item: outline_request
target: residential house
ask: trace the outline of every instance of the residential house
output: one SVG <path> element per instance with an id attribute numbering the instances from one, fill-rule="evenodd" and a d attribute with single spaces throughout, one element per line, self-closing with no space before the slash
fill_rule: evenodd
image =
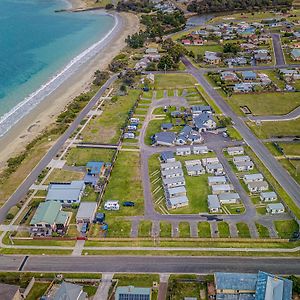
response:
<path id="1" fill-rule="evenodd" d="M 46 201 L 56 201 L 61 203 L 64 205 L 70 205 L 76 203 L 80 203 L 83 194 L 85 189 L 85 185 L 84 181 L 71 181 L 73 182 L 63 183 L 53 183 L 49 184 L 46 199 Z"/>
<path id="2" fill-rule="evenodd" d="M 215 185 L 219 185 L 226 184 L 227 182 L 227 178 L 224 176 L 209 176 L 208 178 L 208 182 L 209 186 Z"/>
<path id="3" fill-rule="evenodd" d="M 181 187 L 167 188 L 165 190 L 166 198 L 173 198 L 175 197 L 186 196 L 187 192 L 186 193 L 186 188 L 183 186 L 179 186 Z"/>
<path id="4" fill-rule="evenodd" d="M 207 112 L 203 112 L 202 114 L 194 118 L 193 117 L 193 122 L 196 129 L 197 130 L 200 132 L 204 132 L 208 130 L 211 130 L 216 129 L 216 123 L 213 118 L 213 116 L 212 114 Z"/>
<path id="5" fill-rule="evenodd" d="M 251 182 L 263 181 L 264 178 L 262 174 L 258 173 L 256 174 L 247 174 L 243 176 L 243 180 L 245 183 L 246 184 L 250 183 Z"/>
<path id="6" fill-rule="evenodd" d="M 228 64 L 229 67 L 234 66 L 242 66 L 247 64 L 247 59 L 244 57 L 235 57 L 233 58 L 229 58 L 224 60 L 225 63 Z"/>
<path id="7" fill-rule="evenodd" d="M 178 169 L 174 169 L 162 170 L 161 173 L 163 178 L 167 178 L 182 177 L 184 176 L 183 171 L 181 168 L 176 168 Z"/>
<path id="8" fill-rule="evenodd" d="M 258 75 L 259 79 L 262 84 L 262 85 L 266 86 L 271 84 L 272 82 L 272 81 L 267 74 L 262 73 L 258 73 Z"/>
<path id="9" fill-rule="evenodd" d="M 220 63 L 221 61 L 221 57 L 217 54 L 219 53 L 209 51 L 205 51 L 204 58 L 204 62 L 205 62 L 209 64 L 216 65 Z"/>
<path id="10" fill-rule="evenodd" d="M 235 155 L 243 155 L 244 153 L 244 148 L 241 146 L 237 146 L 239 147 L 228 147 L 227 150 L 228 155 L 232 156 Z"/>
<path id="11" fill-rule="evenodd" d="M 30 222 L 30 232 L 35 235 L 42 236 L 48 236 L 52 234 L 52 232 L 56 232 L 62 234 L 66 232 L 72 213 L 70 212 L 66 212 L 62 211 L 62 207 L 61 203 L 54 201 L 49 201 L 45 202 L 41 202 L 39 205 Z"/>
<path id="12" fill-rule="evenodd" d="M 191 113 L 193 117 L 195 117 L 201 115 L 203 113 L 212 113 L 212 109 L 211 106 L 203 105 L 194 105 L 192 106 L 191 107 Z"/>
<path id="13" fill-rule="evenodd" d="M 204 40 L 200 39 L 194 39 L 193 41 L 193 45 L 197 45 L 200 46 L 204 45 Z"/>
<path id="14" fill-rule="evenodd" d="M 241 43 L 240 45 L 241 49 L 247 51 L 251 51 L 257 48 L 257 45 L 256 45 L 252 43 Z"/>
<path id="15" fill-rule="evenodd" d="M 135 137 L 135 133 L 131 132 L 125 132 L 123 137 L 125 138 L 123 139 L 134 139 Z"/>
<path id="16" fill-rule="evenodd" d="M 161 170 L 163 171 L 165 170 L 180 169 L 182 168 L 182 165 L 180 161 L 173 161 L 175 162 L 161 163 Z"/>
<path id="17" fill-rule="evenodd" d="M 168 188 L 171 188 L 181 186 L 185 186 L 185 180 L 183 176 L 182 177 L 166 178 L 161 179 L 163 180 L 163 185 Z"/>
<path id="18" fill-rule="evenodd" d="M 224 193 L 231 193 L 229 192 L 233 191 L 233 186 L 230 184 L 222 184 L 220 185 L 213 185 L 211 186 L 212 190 L 212 194 L 214 195 L 218 195 Z"/>
<path id="19" fill-rule="evenodd" d="M 105 170 L 105 166 L 103 162 L 99 162 L 91 161 L 92 162 L 88 162 L 86 166 L 86 173 L 84 179 L 84 183 L 86 184 L 90 184 L 94 186 L 97 184 L 100 176 L 103 172 Z"/>
<path id="20" fill-rule="evenodd" d="M 238 75 L 237 77 L 236 73 L 229 71 L 225 71 L 221 72 L 221 79 L 226 82 L 235 82 L 239 80 Z"/>
<path id="21" fill-rule="evenodd" d="M 256 80 L 257 76 L 257 74 L 255 72 L 251 71 L 243 71 L 242 73 L 241 71 L 242 79 L 248 81 Z"/>
<path id="22" fill-rule="evenodd" d="M 177 197 L 169 198 L 166 199 L 167 207 L 170 209 L 174 209 L 186 206 L 188 205 L 188 198 L 185 196 L 181 196 Z"/>
<path id="23" fill-rule="evenodd" d="M 208 147 L 206 146 L 193 146 L 192 149 L 193 154 L 205 154 L 209 152 Z"/>
<path id="24" fill-rule="evenodd" d="M 247 93 L 252 92 L 254 87 L 253 83 L 241 82 L 243 83 L 238 83 L 233 86 L 233 91 L 237 93 Z"/>
<path id="25" fill-rule="evenodd" d="M 173 125 L 172 123 L 163 123 L 161 126 L 161 130 L 163 131 L 167 131 L 171 129 L 172 129 Z"/>
<path id="26" fill-rule="evenodd" d="M 57 285 L 53 285 L 52 287 L 45 298 L 40 299 L 55 300 L 71 299 L 78 300 L 84 300 L 88 299 L 88 297 L 87 293 L 83 291 L 83 287 L 79 285 L 63 281 L 59 286 L 57 289 Z"/>
<path id="27" fill-rule="evenodd" d="M 95 202 L 81 202 L 76 215 L 76 223 L 92 223 L 94 219 L 94 217 L 97 211 L 97 203 Z"/>
<path id="28" fill-rule="evenodd" d="M 253 57 L 254 57 L 255 60 L 259 62 L 268 62 L 272 60 L 272 58 L 269 54 L 267 50 L 262 49 L 260 50 L 256 50 Z"/>
<path id="29" fill-rule="evenodd" d="M 191 166 L 198 165 L 202 165 L 200 160 L 198 159 L 194 160 L 189 160 L 185 161 L 185 166 Z"/>
<path id="30" fill-rule="evenodd" d="M 291 51 L 291 55 L 292 59 L 297 61 L 300 60 L 300 49 L 294 49 Z"/>
<path id="31" fill-rule="evenodd" d="M 210 164 L 206 165 L 206 169 L 207 173 L 212 174 L 218 175 L 222 175 L 224 171 L 223 167 L 221 163 L 217 163 L 215 164 Z"/>
<path id="32" fill-rule="evenodd" d="M 160 158 L 163 163 L 168 163 L 177 161 L 176 160 L 174 154 L 174 152 L 172 151 L 165 151 L 161 153 Z"/>
<path id="33" fill-rule="evenodd" d="M 173 132 L 158 132 L 160 133 L 156 133 L 153 138 L 154 145 L 159 146 L 173 146 L 175 143 L 176 138 L 176 134 Z"/>
<path id="34" fill-rule="evenodd" d="M 218 198 L 216 195 L 208 195 L 208 208 L 210 213 L 216 213 L 220 211 L 221 210 L 221 206 Z"/>
<path id="35" fill-rule="evenodd" d="M 3 283 L 0 283 L 0 299 L 3 300 L 22 300 L 23 298 L 20 292 L 20 287 L 16 285 L 7 284 Z"/>
<path id="36" fill-rule="evenodd" d="M 205 174 L 205 170 L 203 166 L 198 164 L 196 165 L 188 165 L 186 166 L 187 172 L 189 176 L 198 176 L 204 174 Z"/>
<path id="37" fill-rule="evenodd" d="M 276 193 L 272 191 L 273 192 L 264 192 L 260 193 L 260 198 L 262 202 L 267 202 L 276 201 L 277 199 L 277 195 Z"/>
<path id="38" fill-rule="evenodd" d="M 239 194 L 237 193 L 221 193 L 223 194 L 219 194 L 218 197 L 219 200 L 221 205 L 226 204 L 235 204 L 239 202 L 240 198 Z"/>
<path id="39" fill-rule="evenodd" d="M 180 147 L 182 148 L 177 148 L 176 151 L 176 155 L 181 156 L 191 155 L 191 148 L 189 147 Z"/>
<path id="40" fill-rule="evenodd" d="M 268 204 L 266 208 L 266 211 L 271 214 L 277 214 L 284 213 L 285 211 L 285 209 L 282 203 L 273 203 L 275 204 L 271 203 L 273 204 Z"/>
<path id="41" fill-rule="evenodd" d="M 233 162 L 234 164 L 238 162 L 242 162 L 251 161 L 250 157 L 248 156 L 234 156 L 233 158 Z"/>
<path id="42" fill-rule="evenodd" d="M 207 158 L 203 158 L 202 161 L 203 166 L 205 166 L 209 164 L 214 164 L 219 163 L 219 159 L 216 157 L 211 157 Z"/>
<path id="43" fill-rule="evenodd" d="M 184 39 L 180 42 L 184 45 L 192 45 L 192 41 L 189 39 Z"/>
<path id="44" fill-rule="evenodd" d="M 248 186 L 249 191 L 252 193 L 256 193 L 268 190 L 269 187 L 267 182 L 265 181 L 256 181 L 248 183 L 247 188 Z"/>
<path id="45" fill-rule="evenodd" d="M 246 171 L 253 170 L 254 168 L 254 163 L 251 161 L 238 161 L 240 162 L 236 162 L 235 165 L 238 171 Z"/>

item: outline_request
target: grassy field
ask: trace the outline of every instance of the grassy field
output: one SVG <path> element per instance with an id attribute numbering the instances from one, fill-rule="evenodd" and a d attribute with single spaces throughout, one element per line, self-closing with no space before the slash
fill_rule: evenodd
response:
<path id="1" fill-rule="evenodd" d="M 140 221 L 138 231 L 138 236 L 141 237 L 150 237 L 151 235 L 152 226 L 152 222 L 150 221 L 144 220 L 146 221 Z"/>
<path id="2" fill-rule="evenodd" d="M 129 90 L 127 95 L 114 97 L 113 100 L 105 102 L 103 108 L 103 113 L 95 118 L 91 120 L 91 121 L 82 132 L 83 141 L 86 142 L 111 143 L 117 142 L 121 133 L 120 129 L 124 124 L 128 116 L 128 113 L 142 92 L 138 90 Z"/>
<path id="3" fill-rule="evenodd" d="M 299 231 L 299 227 L 297 223 L 293 220 L 287 220 L 283 221 L 274 221 L 275 227 L 280 238 L 291 238 L 293 233 L 297 231 Z"/>
<path id="4" fill-rule="evenodd" d="M 218 222 L 218 226 L 219 236 L 221 238 L 226 238 L 230 237 L 230 231 L 228 223 L 224 222 L 223 220 L 222 222 Z"/>
<path id="5" fill-rule="evenodd" d="M 130 237 L 131 227 L 131 223 L 130 221 L 118 220 L 113 219 L 111 220 L 108 219 L 108 226 L 107 237 Z"/>
<path id="6" fill-rule="evenodd" d="M 222 45 L 211 42 L 208 42 L 210 43 L 201 46 L 193 45 L 189 46 L 185 46 L 185 47 L 188 51 L 192 51 L 195 55 L 195 56 L 200 55 L 204 55 L 206 51 L 221 52 L 221 53 L 223 52 L 223 48 Z"/>
<path id="7" fill-rule="evenodd" d="M 128 216 L 137 215 L 143 215 L 143 194 L 141 178 L 140 171 L 140 154 L 136 152 L 120 152 L 116 161 L 108 184 L 104 196 L 104 200 L 118 200 L 122 202 L 125 201 L 135 201 L 135 207 L 121 207 L 119 211 L 113 212 L 114 215 L 124 215 Z"/>
<path id="8" fill-rule="evenodd" d="M 171 237 L 172 233 L 172 227 L 171 223 L 163 221 L 161 221 L 160 224 L 160 237 Z"/>
<path id="9" fill-rule="evenodd" d="M 300 156 L 300 143 L 279 143 L 279 145 L 283 150 L 284 154 L 288 156 Z"/>
<path id="10" fill-rule="evenodd" d="M 236 225 L 238 232 L 238 236 L 241 238 L 251 238 L 250 232 L 247 224 L 245 223 L 239 222 L 241 223 L 237 223 Z"/>
<path id="11" fill-rule="evenodd" d="M 50 284 L 50 282 L 35 282 L 27 297 L 26 296 L 26 300 L 33 300 L 40 299 L 41 296 L 43 296 L 47 289 Z"/>
<path id="12" fill-rule="evenodd" d="M 197 81 L 195 80 L 193 76 L 186 74 L 156 74 L 155 77 L 154 88 L 158 90 L 167 89 L 172 89 L 185 88 L 189 87 L 194 86 Z"/>
<path id="13" fill-rule="evenodd" d="M 60 169 L 54 169 L 49 176 L 45 182 L 45 184 L 49 184 L 51 182 L 69 182 L 73 180 L 82 180 L 84 176 L 84 173 Z"/>
<path id="14" fill-rule="evenodd" d="M 201 222 L 199 223 L 198 224 L 198 236 L 201 238 L 210 238 L 211 236 L 211 231 L 210 224 L 207 222 Z"/>
<path id="15" fill-rule="evenodd" d="M 237 114 L 242 115 L 243 113 L 240 108 L 240 106 L 246 106 L 249 108 L 253 115 L 279 115 L 286 114 L 298 107 L 300 104 L 300 93 L 292 93 L 279 92 L 275 93 L 271 93 L 251 94 L 243 94 L 233 95 L 229 98 L 225 98 L 226 100 Z"/>
<path id="16" fill-rule="evenodd" d="M 155 282 L 159 283 L 159 275 L 153 274 L 127 274 L 122 273 L 118 274 L 115 274 L 113 278 L 118 280 L 118 286 L 129 286 L 142 287 L 146 287 L 150 288 L 153 286 L 153 282 Z"/>
<path id="17" fill-rule="evenodd" d="M 110 162 L 112 159 L 115 150 L 107 149 L 102 149 L 82 148 L 71 148 L 68 152 L 66 156 L 66 160 L 68 165 L 71 165 L 84 166 L 90 161 L 97 161 Z"/>
<path id="18" fill-rule="evenodd" d="M 272 122 L 262 122 L 262 124 L 258 126 L 253 123 L 254 122 L 247 122 L 247 124 L 258 137 L 262 139 L 277 136 L 289 136 L 300 135 L 300 130 L 299 132 L 300 124 L 300 118 L 295 120 L 290 121 Z"/>
<path id="19" fill-rule="evenodd" d="M 185 238 L 190 237 L 190 226 L 189 222 L 180 222 L 179 225 L 179 236 Z"/>
<path id="20" fill-rule="evenodd" d="M 269 238 L 269 232 L 268 228 L 258 223 L 255 223 L 260 238 Z"/>

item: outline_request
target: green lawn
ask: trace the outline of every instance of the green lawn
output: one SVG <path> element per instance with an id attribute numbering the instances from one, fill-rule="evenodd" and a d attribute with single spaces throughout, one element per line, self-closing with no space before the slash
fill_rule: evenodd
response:
<path id="1" fill-rule="evenodd" d="M 163 221 L 161 221 L 160 224 L 160 237 L 171 237 L 172 233 L 172 227 L 171 223 Z"/>
<path id="2" fill-rule="evenodd" d="M 164 89 L 173 89 L 184 88 L 194 86 L 197 81 L 194 78 L 194 77 L 188 74 L 156 74 L 155 77 L 154 88 L 159 90 Z"/>
<path id="3" fill-rule="evenodd" d="M 226 100 L 237 114 L 241 115 L 243 114 L 239 106 L 246 106 L 249 108 L 253 115 L 279 115 L 286 114 L 298 107 L 300 104 L 300 93 L 273 92 L 275 93 L 247 94 L 237 94 L 230 97 L 225 98 Z M 267 123 L 272 123 L 271 121 Z"/>
<path id="4" fill-rule="evenodd" d="M 258 223 L 255 223 L 256 227 L 258 231 L 260 239 L 261 238 L 269 238 L 269 232 L 268 228 Z"/>
<path id="5" fill-rule="evenodd" d="M 96 202 L 98 198 L 99 194 L 95 192 L 93 187 L 88 185 L 88 187 L 87 185 L 84 191 L 84 194 L 82 198 L 82 202 Z"/>
<path id="6" fill-rule="evenodd" d="M 141 179 L 140 172 L 140 154 L 137 152 L 129 152 L 121 151 L 119 154 L 114 166 L 111 177 L 107 186 L 104 196 L 104 201 L 109 200 L 132 201 L 136 202 L 134 207 L 121 207 L 120 211 L 114 212 L 114 215 L 127 215 L 125 216 L 134 215 L 139 215 L 143 214 L 143 192 Z"/>
<path id="7" fill-rule="evenodd" d="M 297 143 L 279 143 L 279 145 L 283 150 L 284 154 L 290 156 L 300 156 L 300 143 L 298 142 L 299 143 L 295 142 Z"/>
<path id="8" fill-rule="evenodd" d="M 68 166 L 69 165 L 85 166 L 89 161 L 97 161 L 110 162 L 112 158 L 115 151 L 116 150 L 107 149 L 77 148 L 71 148 L 68 152 L 66 158 Z"/>
<path id="9" fill-rule="evenodd" d="M 189 222 L 180 222 L 179 225 L 179 236 L 183 238 L 187 238 L 190 237 L 190 226 Z"/>
<path id="10" fill-rule="evenodd" d="M 279 236 L 279 237 L 287 239 L 291 238 L 293 233 L 297 231 L 299 231 L 299 227 L 295 220 L 285 220 L 283 221 L 274 221 L 275 227 Z"/>
<path id="11" fill-rule="evenodd" d="M 195 55 L 195 56 L 200 55 L 204 55 L 205 53 L 205 51 L 220 52 L 222 53 L 223 51 L 223 46 L 215 43 L 209 42 L 211 43 L 200 46 L 194 45 L 189 46 L 185 46 L 185 47 L 188 51 L 192 51 Z"/>
<path id="12" fill-rule="evenodd" d="M 242 222 L 238 223 L 236 225 L 238 232 L 238 236 L 241 238 L 251 238 L 250 232 L 247 224 Z"/>
<path id="13" fill-rule="evenodd" d="M 211 231 L 210 224 L 207 222 L 201 222 L 199 223 L 198 224 L 198 236 L 201 238 L 210 238 L 211 236 Z"/>
<path id="14" fill-rule="evenodd" d="M 188 297 L 194 297 L 195 299 L 199 299 L 200 291 L 200 289 L 205 289 L 203 284 L 202 286 L 199 282 L 191 280 L 190 282 L 188 276 L 186 279 L 182 276 L 184 278 L 180 279 L 175 279 L 175 278 L 169 281 L 169 283 L 167 299 L 178 300 L 186 299 Z"/>
<path id="15" fill-rule="evenodd" d="M 159 283 L 159 275 L 155 274 L 127 274 L 122 273 L 118 274 L 115 274 L 113 278 L 118 280 L 118 286 L 129 286 L 142 287 L 146 287 L 150 288 L 153 286 L 153 282 L 155 282 Z"/>
<path id="16" fill-rule="evenodd" d="M 73 180 L 82 180 L 84 176 L 84 173 L 80 172 L 71 171 L 62 169 L 54 169 L 49 176 L 45 182 L 45 184 L 49 184 L 51 182 L 69 182 Z"/>
<path id="17" fill-rule="evenodd" d="M 107 221 L 108 225 L 107 237 L 130 237 L 131 227 L 131 222 L 129 221 L 119 220 L 111 219 L 113 220 L 108 219 Z"/>
<path id="18" fill-rule="evenodd" d="M 26 300 L 33 300 L 40 299 L 41 296 L 43 296 L 47 289 L 50 284 L 50 282 L 35 282 L 27 297 L 26 296 Z"/>
<path id="19" fill-rule="evenodd" d="M 218 226 L 219 236 L 221 238 L 226 238 L 230 237 L 230 231 L 229 226 L 227 222 L 221 221 L 223 222 L 218 222 Z"/>
<path id="20" fill-rule="evenodd" d="M 140 221 L 139 223 L 138 232 L 138 236 L 141 237 L 150 237 L 151 235 L 152 225 L 152 221 L 144 220 L 145 221 Z"/>

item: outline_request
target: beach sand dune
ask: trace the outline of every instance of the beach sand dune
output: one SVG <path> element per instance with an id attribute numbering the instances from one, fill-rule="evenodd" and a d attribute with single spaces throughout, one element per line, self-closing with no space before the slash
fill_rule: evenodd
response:
<path id="1" fill-rule="evenodd" d="M 86 63 L 74 74 L 69 78 L 58 88 L 44 100 L 33 110 L 21 120 L 4 136 L 0 140 L 0 168 L 4 166 L 7 159 L 23 150 L 25 146 L 50 124 L 54 122 L 57 116 L 74 97 L 87 90 L 92 82 L 94 72 L 98 69 L 105 70 L 115 55 L 116 56 L 125 45 L 125 38 L 129 35 L 139 30 L 139 21 L 137 16 L 129 13 L 121 13 L 119 16 L 120 24 L 106 41 L 105 47 L 95 56 Z M 84 1 L 74 0 L 73 7 L 77 5 L 81 5 Z"/>

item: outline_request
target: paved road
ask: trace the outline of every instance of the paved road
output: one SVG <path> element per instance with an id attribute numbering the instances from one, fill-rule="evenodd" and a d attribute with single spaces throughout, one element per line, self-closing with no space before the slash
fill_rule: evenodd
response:
<path id="1" fill-rule="evenodd" d="M 272 121 L 288 121 L 298 119 L 300 116 L 300 106 L 298 107 L 289 113 L 284 115 L 279 115 L 261 116 L 252 116 L 248 117 L 249 120 L 254 121 L 265 121 L 263 122 Z"/>
<path id="2" fill-rule="evenodd" d="M 88 113 L 102 96 L 108 87 L 117 79 L 117 75 L 113 75 L 100 89 L 92 99 L 79 114 L 77 117 L 62 136 L 58 140 L 49 150 L 46 154 L 38 164 L 32 171 L 24 181 L 0 209 L 0 223 L 4 221 L 7 213 L 12 206 L 16 205 L 19 201 L 25 197 L 28 191 L 32 185 L 36 180 L 38 176 L 42 171 L 50 162 L 69 138 L 72 134 L 77 128 Z"/>
<path id="3" fill-rule="evenodd" d="M 280 38 L 280 34 L 274 33 L 272 34 L 271 34 L 273 45 L 275 60 L 275 64 L 276 66 L 280 65 L 284 65 L 285 63 L 285 59 L 284 54 L 282 48 L 281 40 Z"/>
<path id="4" fill-rule="evenodd" d="M 135 256 L 86 256 L 82 257 L 60 256 L 29 256 L 23 267 L 22 271 L 43 272 L 99 272 L 116 273 L 120 272 L 137 273 L 190 273 L 205 274 L 219 271 L 236 272 L 256 272 L 260 270 L 278 274 L 295 274 L 300 275 L 300 258 L 265 258 L 243 257 L 167 257 L 161 256 L 157 257 L 153 256 L 149 257 Z M 25 256 L 1 256 L 0 263 L 0 271 L 7 271 L 18 270 Z"/>
<path id="5" fill-rule="evenodd" d="M 184 58 L 183 61 L 187 68 L 189 73 L 194 76 L 201 85 L 206 91 L 223 112 L 223 113 L 231 118 L 235 127 L 240 133 L 245 141 L 252 149 L 272 174 L 279 183 L 286 191 L 294 201 L 299 208 L 300 206 L 300 186 L 278 162 L 259 139 L 254 135 L 241 118 L 240 118 L 233 112 L 231 108 L 226 102 L 218 93 L 207 81 L 201 72 L 191 64 L 188 60 Z"/>

